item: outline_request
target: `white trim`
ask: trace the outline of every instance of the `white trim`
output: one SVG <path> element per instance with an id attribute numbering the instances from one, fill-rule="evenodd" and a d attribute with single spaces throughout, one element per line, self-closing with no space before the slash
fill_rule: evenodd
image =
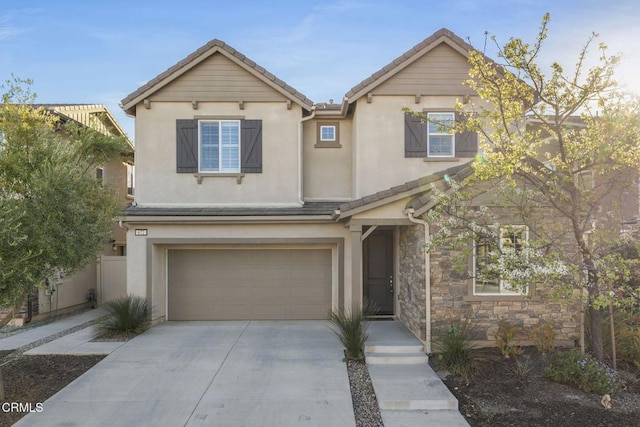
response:
<path id="1" fill-rule="evenodd" d="M 455 134 L 447 132 L 430 132 L 429 128 L 432 122 L 427 122 L 427 158 L 455 158 Z M 447 155 L 439 154 L 432 154 L 430 151 L 430 142 L 429 140 L 431 135 L 436 136 L 451 136 L 451 154 L 445 154 Z M 455 124 L 455 112 L 430 112 L 426 114 L 428 120 L 431 115 L 451 115 L 451 120 L 452 124 Z"/>
<path id="2" fill-rule="evenodd" d="M 320 141 L 323 142 L 334 142 L 337 140 L 336 137 L 336 126 L 334 125 L 320 125 L 320 129 L 319 131 L 320 137 Z M 323 129 L 326 129 L 324 128 L 332 129 L 333 131 L 333 138 L 324 138 L 323 135 Z"/>
<path id="3" fill-rule="evenodd" d="M 198 119 L 198 173 L 216 174 L 219 173 L 225 174 L 232 173 L 240 173 L 241 171 L 242 156 L 241 145 L 241 120 L 233 119 L 235 120 L 221 119 Z M 218 123 L 218 170 L 202 170 L 202 123 Z M 222 167 L 223 157 L 222 152 L 223 148 L 222 133 L 222 123 L 236 123 L 238 130 L 238 162 L 237 169 L 225 169 Z"/>

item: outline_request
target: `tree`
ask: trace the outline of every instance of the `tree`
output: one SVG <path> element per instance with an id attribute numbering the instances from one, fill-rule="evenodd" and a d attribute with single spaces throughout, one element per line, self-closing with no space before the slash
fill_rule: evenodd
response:
<path id="1" fill-rule="evenodd" d="M 471 66 L 470 79 L 465 83 L 478 94 L 478 99 L 465 104 L 460 103 L 455 107 L 467 119 L 454 125 L 454 132 L 474 131 L 479 133 L 482 153 L 473 163 L 474 174 L 463 183 L 455 183 L 435 196 L 441 202 L 430 214 L 429 221 L 439 221 L 442 226 L 429 245 L 434 245 L 455 239 L 459 242 L 499 237 L 506 212 L 517 219 L 517 223 L 527 224 L 533 235 L 524 248 L 493 248 L 488 254 L 492 268 L 482 273 L 506 282 L 523 291 L 533 282 L 543 282 L 556 298 L 570 298 L 585 289 L 591 329 L 591 349 L 597 360 L 603 357 L 601 310 L 611 304 L 620 304 L 614 286 L 628 279 L 629 267 L 620 249 L 630 244 L 628 234 L 622 233 L 623 198 L 638 197 L 637 177 L 640 164 L 640 103 L 633 96 L 620 92 L 613 76 L 619 57 L 608 55 L 604 43 L 597 46 L 600 54 L 596 65 L 588 68 L 589 53 L 597 37 L 594 33 L 580 51 L 576 65 L 569 72 L 557 62 L 552 63 L 547 76 L 537 63 L 546 39 L 550 16 L 545 14 L 534 45 L 530 45 L 517 38 L 511 38 L 502 48 L 491 38 L 498 48 L 499 63 L 490 60 L 481 51 L 472 51 L 469 56 Z M 488 191 L 499 196 L 500 202 L 490 202 L 482 195 Z M 545 217 L 554 219 L 552 224 L 542 225 Z"/>
<path id="2" fill-rule="evenodd" d="M 14 308 L 18 306 L 58 269 L 68 274 L 74 273 L 94 260 L 101 249 L 110 240 L 113 221 L 119 210 L 114 192 L 95 178 L 95 168 L 107 161 L 131 155 L 131 150 L 125 138 L 108 136 L 73 122 L 63 124 L 45 109 L 34 104 L 35 97 L 30 90 L 31 82 L 16 79 L 7 82 L 0 111 L 0 305 Z"/>

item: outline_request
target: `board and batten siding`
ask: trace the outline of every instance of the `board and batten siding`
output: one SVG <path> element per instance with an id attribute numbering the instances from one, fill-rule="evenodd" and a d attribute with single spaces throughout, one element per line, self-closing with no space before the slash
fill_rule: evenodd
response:
<path id="1" fill-rule="evenodd" d="M 195 100 L 204 102 L 209 101 L 213 102 L 236 101 L 249 101 L 272 102 L 286 101 L 287 98 L 232 61 L 220 54 L 214 54 L 182 75 L 149 97 L 150 101 L 188 101 Z"/>
<path id="2" fill-rule="evenodd" d="M 442 43 L 374 89 L 371 92 L 375 95 L 413 95 L 417 94 L 428 95 L 472 95 L 475 93 L 469 88 L 461 83 L 468 79 L 470 67 L 465 57 L 446 43 Z"/>

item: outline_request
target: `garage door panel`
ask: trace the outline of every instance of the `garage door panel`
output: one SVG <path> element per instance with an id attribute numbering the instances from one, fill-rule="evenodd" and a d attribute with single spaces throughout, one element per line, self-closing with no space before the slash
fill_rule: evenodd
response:
<path id="1" fill-rule="evenodd" d="M 325 319 L 331 304 L 332 259 L 330 249 L 241 249 L 233 250 L 211 249 L 173 249 L 169 251 L 168 296 L 168 320 L 241 320 L 254 319 L 259 320 L 294 319 Z"/>

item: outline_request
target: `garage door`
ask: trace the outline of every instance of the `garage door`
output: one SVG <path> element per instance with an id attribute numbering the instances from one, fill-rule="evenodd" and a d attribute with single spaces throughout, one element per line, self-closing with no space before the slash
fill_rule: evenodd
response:
<path id="1" fill-rule="evenodd" d="M 331 306 L 331 251 L 327 249 L 193 249 L 168 250 L 168 320 L 261 320 L 284 319 L 325 319 Z"/>

